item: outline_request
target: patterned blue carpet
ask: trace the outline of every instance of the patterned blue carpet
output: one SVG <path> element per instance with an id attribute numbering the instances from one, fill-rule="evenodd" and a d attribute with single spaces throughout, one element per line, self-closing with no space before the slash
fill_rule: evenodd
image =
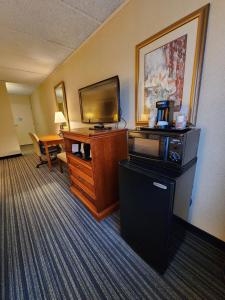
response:
<path id="1" fill-rule="evenodd" d="M 185 241 L 181 246 L 165 274 L 160 276 L 138 256 L 133 251 L 122 239 L 119 232 L 119 217 L 116 213 L 100 223 L 96 222 L 90 214 L 79 201 L 75 199 L 69 191 L 69 182 L 66 175 L 59 172 L 56 166 L 51 174 L 45 165 L 39 169 L 35 169 L 36 159 L 32 154 L 27 156 L 0 161 L 1 231 L 0 257 L 1 261 L 1 299 L 165 299 L 225 299 L 225 285 L 222 273 L 225 260 L 225 253 L 217 249 L 188 232 Z M 174 247 L 176 247 L 179 236 L 179 232 L 174 240 Z"/>

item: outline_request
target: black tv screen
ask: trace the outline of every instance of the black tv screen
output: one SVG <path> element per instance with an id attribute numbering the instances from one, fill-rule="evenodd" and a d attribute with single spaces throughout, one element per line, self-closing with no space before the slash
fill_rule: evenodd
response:
<path id="1" fill-rule="evenodd" d="M 81 114 L 81 118 L 83 123 L 91 123 L 95 124 L 100 123 L 114 123 L 120 120 L 119 108 L 120 102 L 120 93 L 119 80 L 118 76 L 114 76 L 114 77 L 101 81 L 83 88 L 79 89 L 79 93 Z"/>

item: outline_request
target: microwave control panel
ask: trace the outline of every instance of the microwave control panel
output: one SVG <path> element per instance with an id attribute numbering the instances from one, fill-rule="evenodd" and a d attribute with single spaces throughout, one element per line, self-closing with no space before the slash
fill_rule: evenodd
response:
<path id="1" fill-rule="evenodd" d="M 180 163 L 182 160 L 182 154 L 183 142 L 182 138 L 180 138 L 170 137 L 169 140 L 168 156 L 168 160 L 173 162 Z"/>

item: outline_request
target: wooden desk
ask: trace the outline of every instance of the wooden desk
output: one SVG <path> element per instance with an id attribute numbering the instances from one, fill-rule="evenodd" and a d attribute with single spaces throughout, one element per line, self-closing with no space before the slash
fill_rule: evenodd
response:
<path id="1" fill-rule="evenodd" d="M 52 166 L 51 161 L 48 149 L 49 146 L 62 144 L 64 143 L 64 139 L 58 135 L 45 135 L 47 136 L 43 136 L 39 137 L 40 142 L 44 143 L 46 155 L 48 163 L 48 167 L 51 172 Z"/>

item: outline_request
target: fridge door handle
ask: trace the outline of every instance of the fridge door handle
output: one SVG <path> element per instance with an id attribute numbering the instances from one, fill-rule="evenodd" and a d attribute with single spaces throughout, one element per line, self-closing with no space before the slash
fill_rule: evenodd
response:
<path id="1" fill-rule="evenodd" d="M 158 182 L 153 182 L 153 185 L 159 188 L 166 190 L 167 188 L 167 186 Z"/>

